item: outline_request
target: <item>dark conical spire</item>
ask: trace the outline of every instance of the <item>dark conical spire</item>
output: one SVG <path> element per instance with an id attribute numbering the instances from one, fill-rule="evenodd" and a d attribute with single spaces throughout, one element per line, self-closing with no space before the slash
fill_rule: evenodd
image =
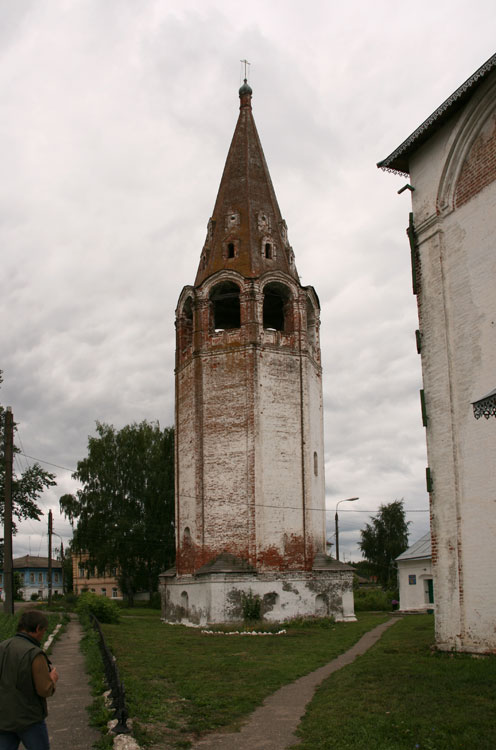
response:
<path id="1" fill-rule="evenodd" d="M 203 249 L 195 285 L 200 284 L 211 275 L 223 269 L 234 269 L 246 277 L 256 278 L 269 270 L 283 271 L 298 280 L 293 253 L 287 239 L 286 226 L 280 211 L 253 117 L 251 104 L 252 90 L 246 79 L 239 90 L 240 112 L 224 169 L 213 213 L 209 223 L 206 241 Z"/>

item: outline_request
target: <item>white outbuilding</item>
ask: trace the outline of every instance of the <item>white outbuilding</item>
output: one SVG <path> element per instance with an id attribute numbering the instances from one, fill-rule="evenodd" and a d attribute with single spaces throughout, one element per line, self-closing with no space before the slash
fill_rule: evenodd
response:
<path id="1" fill-rule="evenodd" d="M 400 599 L 400 611 L 409 613 L 424 612 L 434 607 L 434 597 L 430 532 L 429 532 L 396 558 L 398 566 L 398 575 Z"/>

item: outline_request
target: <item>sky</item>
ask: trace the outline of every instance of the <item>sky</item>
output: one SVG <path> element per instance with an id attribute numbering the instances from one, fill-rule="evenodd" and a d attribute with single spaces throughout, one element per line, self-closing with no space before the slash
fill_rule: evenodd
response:
<path id="1" fill-rule="evenodd" d="M 119 427 L 145 419 L 171 426 L 174 412 L 174 311 L 182 286 L 193 283 L 238 113 L 243 58 L 248 60 L 254 115 L 303 286 L 312 284 L 320 297 L 328 535 L 332 543 L 336 502 L 358 495 L 359 501 L 339 504 L 341 560 L 360 560 L 360 531 L 382 504 L 404 498 L 411 544 L 428 531 L 428 497 L 425 486 L 426 448 L 420 412 L 421 367 L 415 344 L 416 300 L 412 293 L 407 227 L 411 201 L 404 177 L 377 170 L 376 163 L 388 155 L 494 52 L 496 11 L 493 0 L 400 3 L 389 0 L 308 0 L 250 0 L 0 0 L 0 161 L 3 170 L 0 185 L 0 367 L 4 375 L 0 403 L 11 406 L 18 425 L 16 471 L 21 471 L 36 458 L 57 475 L 57 485 L 42 495 L 43 521 L 22 523 L 14 540 L 14 556 L 47 554 L 47 510 L 54 511 L 54 544 L 71 539 L 71 526 L 58 510 L 59 496 L 78 489 L 72 473 L 84 457 L 97 420 Z"/>

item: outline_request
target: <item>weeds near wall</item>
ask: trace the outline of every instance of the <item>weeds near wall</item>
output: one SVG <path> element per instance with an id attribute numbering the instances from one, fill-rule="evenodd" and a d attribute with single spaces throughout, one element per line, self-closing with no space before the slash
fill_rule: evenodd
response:
<path id="1" fill-rule="evenodd" d="M 254 595 L 250 588 L 249 594 L 242 593 L 242 597 L 241 601 L 243 618 L 245 622 L 252 622 L 261 620 L 261 599 L 259 595 Z"/>

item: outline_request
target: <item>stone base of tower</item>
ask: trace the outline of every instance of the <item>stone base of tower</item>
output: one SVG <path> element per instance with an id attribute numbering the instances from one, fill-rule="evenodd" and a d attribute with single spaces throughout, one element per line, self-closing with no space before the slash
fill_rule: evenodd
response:
<path id="1" fill-rule="evenodd" d="M 320 568 L 311 571 L 257 572 L 239 572 L 219 571 L 177 576 L 174 569 L 160 575 L 160 588 L 162 607 L 162 617 L 166 622 L 200 626 L 218 623 L 238 622 L 243 620 L 243 604 L 247 595 L 260 597 L 262 619 L 273 622 L 284 622 L 296 617 L 332 616 L 338 621 L 355 621 L 353 590 L 353 570 L 347 566 L 328 558 Z"/>

